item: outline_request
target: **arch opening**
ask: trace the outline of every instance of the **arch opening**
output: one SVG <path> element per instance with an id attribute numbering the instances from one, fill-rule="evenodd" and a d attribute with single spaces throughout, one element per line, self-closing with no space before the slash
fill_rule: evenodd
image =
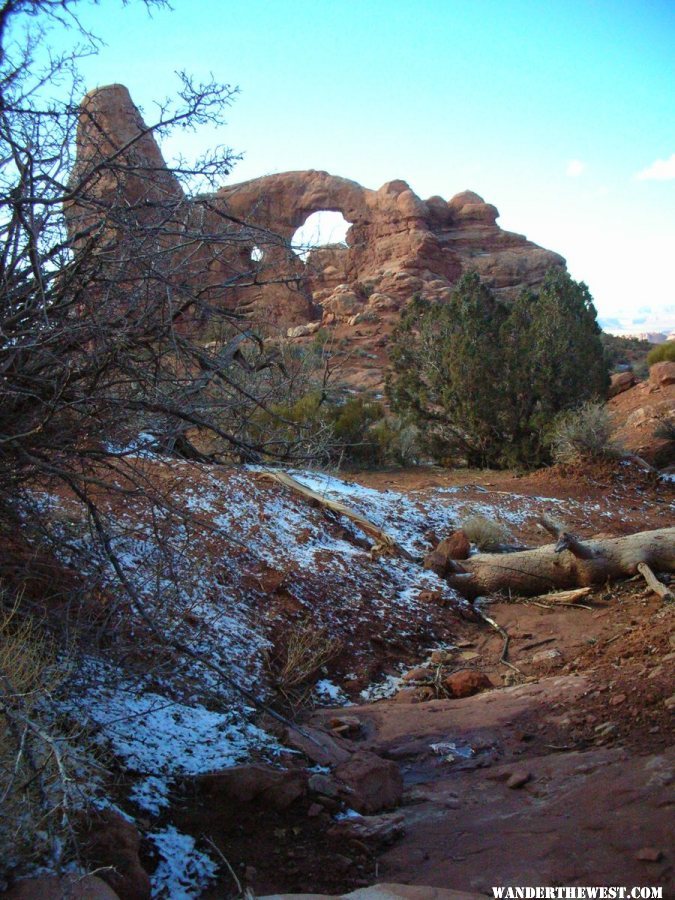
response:
<path id="1" fill-rule="evenodd" d="M 291 247 L 294 253 L 304 261 L 313 249 L 329 246 L 338 246 L 347 247 L 346 234 L 352 223 L 346 220 L 341 212 L 333 210 L 322 210 L 313 213 L 307 218 L 303 225 L 296 230 L 291 240 Z"/>

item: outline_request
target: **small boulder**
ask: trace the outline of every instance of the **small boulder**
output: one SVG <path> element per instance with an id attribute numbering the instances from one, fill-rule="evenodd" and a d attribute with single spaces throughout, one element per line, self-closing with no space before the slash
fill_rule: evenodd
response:
<path id="1" fill-rule="evenodd" d="M 347 803 L 358 812 L 368 814 L 374 813 L 397 806 L 400 802 L 403 791 L 403 780 L 398 767 L 393 761 L 384 759 L 369 751 L 357 751 L 348 761 L 341 764 L 335 769 L 335 775 L 344 784 L 343 796 Z"/>
<path id="2" fill-rule="evenodd" d="M 353 736 L 359 734 L 362 729 L 362 723 L 356 716 L 343 715 L 345 716 L 336 716 L 331 718 L 329 723 L 332 730 L 341 734 Z"/>
<path id="3" fill-rule="evenodd" d="M 469 669 L 466 669 L 455 672 L 447 677 L 444 681 L 444 686 L 451 696 L 455 698 L 465 698 L 493 687 L 491 680 L 484 673 Z"/>
<path id="4" fill-rule="evenodd" d="M 149 876 L 142 866 L 139 857 L 140 835 L 135 825 L 112 810 L 100 810 L 88 817 L 85 826 L 79 834 L 82 856 L 89 867 L 102 870 L 101 876 L 119 896 L 129 900 L 147 900 L 151 895 L 151 885 Z"/>
<path id="5" fill-rule="evenodd" d="M 418 694 L 416 688 L 412 687 L 406 687 L 397 691 L 393 699 L 397 703 L 403 703 L 408 704 L 418 702 L 419 700 Z"/>
<path id="6" fill-rule="evenodd" d="M 506 783 L 507 788 L 515 790 L 519 789 L 525 786 L 532 778 L 531 773 L 524 771 L 518 771 L 511 774 Z"/>
<path id="7" fill-rule="evenodd" d="M 340 318 L 348 319 L 362 311 L 364 306 L 364 302 L 356 293 L 345 286 L 338 286 L 334 293 L 326 300 L 322 303 L 325 311 L 331 313 Z"/>
<path id="8" fill-rule="evenodd" d="M 432 571 L 440 577 L 445 577 L 448 570 L 448 561 L 446 556 L 442 553 L 436 550 L 435 550 L 425 556 L 423 564 L 424 569 Z"/>
<path id="9" fill-rule="evenodd" d="M 289 728 L 285 740 L 286 744 L 303 753 L 315 763 L 322 766 L 333 766 L 349 759 L 351 752 L 346 743 L 342 742 L 338 736 L 332 736 L 320 730 L 304 724 L 302 732 L 295 728 Z"/>
<path id="10" fill-rule="evenodd" d="M 429 603 L 442 604 L 444 600 L 443 592 L 440 590 L 423 590 L 418 595 L 418 600 L 424 603 Z"/>
<path id="11" fill-rule="evenodd" d="M 429 668 L 421 667 L 417 667 L 406 672 L 402 677 L 404 682 L 426 682 L 433 679 L 433 672 Z"/>
<path id="12" fill-rule="evenodd" d="M 470 558 L 471 545 L 469 540 L 462 529 L 453 532 L 438 544 L 436 551 L 444 554 L 448 560 L 462 560 Z"/>
<path id="13" fill-rule="evenodd" d="M 306 793 L 306 778 L 302 772 L 296 771 L 277 770 L 266 766 L 253 764 L 236 766 L 217 772 L 199 776 L 197 781 L 202 792 L 208 796 L 226 799 L 238 804 L 255 803 L 259 805 L 281 811 L 286 809 Z"/>
<path id="14" fill-rule="evenodd" d="M 470 543 L 462 529 L 451 533 L 448 537 L 441 541 L 435 549 L 424 558 L 424 568 L 433 571 L 442 578 L 453 571 L 453 560 L 468 559 L 470 552 Z"/>
<path id="15" fill-rule="evenodd" d="M 636 377 L 632 371 L 626 371 L 611 375 L 610 385 L 608 393 L 609 399 L 633 387 L 637 382 Z"/>
<path id="16" fill-rule="evenodd" d="M 531 664 L 538 670 L 545 671 L 561 667 L 564 663 L 564 657 L 560 650 L 552 647 L 551 649 L 541 650 L 534 654 L 531 660 Z"/>
<path id="17" fill-rule="evenodd" d="M 663 852 L 657 848 L 651 847 L 644 847 L 637 852 L 635 857 L 638 861 L 647 862 L 659 862 L 663 857 Z"/>
<path id="18" fill-rule="evenodd" d="M 403 822 L 405 817 L 400 813 L 387 815 L 350 817 L 338 822 L 328 830 L 327 837 L 337 843 L 356 840 L 363 842 L 374 849 L 391 844 L 405 833 Z"/>
<path id="19" fill-rule="evenodd" d="M 660 387 L 675 384 L 675 362 L 669 361 L 662 361 L 651 366 L 649 372 L 649 380 L 655 386 Z"/>
<path id="20" fill-rule="evenodd" d="M 317 332 L 321 326 L 321 322 L 317 321 L 287 329 L 287 337 L 291 339 L 311 335 Z"/>
<path id="21" fill-rule="evenodd" d="M 370 297 L 368 301 L 368 305 L 371 309 L 378 310 L 396 310 L 400 304 L 393 298 L 385 294 L 378 292 L 374 292 Z"/>
<path id="22" fill-rule="evenodd" d="M 339 788 L 336 782 L 330 775 L 322 773 L 313 773 L 308 780 L 308 787 L 310 792 L 334 799 L 338 797 L 339 792 Z"/>
<path id="23" fill-rule="evenodd" d="M 451 662 L 453 655 L 451 650 L 441 648 L 432 651 L 429 658 L 430 662 L 434 665 L 445 665 Z"/>

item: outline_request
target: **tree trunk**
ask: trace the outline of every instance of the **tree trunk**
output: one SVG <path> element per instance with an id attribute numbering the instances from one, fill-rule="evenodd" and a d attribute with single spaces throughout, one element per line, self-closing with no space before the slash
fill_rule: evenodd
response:
<path id="1" fill-rule="evenodd" d="M 470 597 L 502 591 L 531 596 L 541 594 L 554 589 L 568 589 L 602 583 L 608 580 L 631 577 L 638 573 L 638 564 L 645 564 L 657 572 L 675 572 L 675 526 L 621 537 L 583 542 L 571 535 L 562 535 L 557 544 L 550 544 L 532 550 L 505 555 L 492 553 L 480 554 L 456 566 L 458 574 L 448 577 L 450 584 L 463 594 Z"/>

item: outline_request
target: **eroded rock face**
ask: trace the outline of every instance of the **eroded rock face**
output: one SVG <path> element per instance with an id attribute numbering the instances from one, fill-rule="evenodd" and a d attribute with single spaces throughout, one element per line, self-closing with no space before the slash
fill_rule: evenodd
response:
<path id="1" fill-rule="evenodd" d="M 225 187 L 213 194 L 188 200 L 174 176 L 169 173 L 152 134 L 143 134 L 144 122 L 123 85 L 113 85 L 92 91 L 83 101 L 77 141 L 78 151 L 74 180 L 93 171 L 103 156 L 122 147 L 122 171 L 95 173 L 88 190 L 89 197 L 109 205 L 126 202 L 144 223 L 166 214 L 166 204 L 172 205 L 171 216 L 189 236 L 188 275 L 211 302 L 245 309 L 265 325 L 286 329 L 320 321 L 329 328 L 368 325 L 373 332 L 387 335 L 405 303 L 416 293 L 432 301 L 443 302 L 462 273 L 474 269 L 498 295 L 509 301 L 524 287 L 537 287 L 550 267 L 565 267 L 563 258 L 532 243 L 522 236 L 502 230 L 496 223 L 499 211 L 472 191 L 461 192 L 448 201 L 437 195 L 424 201 L 402 180 L 391 181 L 374 191 L 345 178 L 314 170 L 280 173 Z M 289 247 L 294 233 L 315 211 L 339 211 L 351 224 L 345 246 L 333 245 L 312 250 L 303 262 Z M 92 224 L 100 213 L 100 205 L 74 202 L 66 209 L 72 232 Z M 240 273 L 250 284 L 246 289 L 231 286 Z"/>
<path id="2" fill-rule="evenodd" d="M 505 232 L 496 225 L 497 210 L 472 191 L 464 192 L 447 201 L 435 196 L 423 202 L 404 181 L 390 181 L 375 192 L 354 182 L 325 172 L 312 170 L 276 174 L 221 189 L 212 200 L 238 218 L 266 229 L 290 242 L 296 229 L 315 211 L 339 211 L 351 224 L 344 247 L 317 248 L 308 255 L 305 271 L 307 289 L 329 325 L 350 319 L 360 311 L 370 310 L 380 315 L 398 311 L 416 291 L 429 300 L 447 300 L 452 286 L 465 270 L 475 269 L 498 295 L 510 300 L 525 286 L 536 287 L 551 266 L 565 266 L 563 258 L 532 243 L 520 235 Z"/>

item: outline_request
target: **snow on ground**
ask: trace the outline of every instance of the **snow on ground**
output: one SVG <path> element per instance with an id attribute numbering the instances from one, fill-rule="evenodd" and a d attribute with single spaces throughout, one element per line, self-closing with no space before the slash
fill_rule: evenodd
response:
<path id="1" fill-rule="evenodd" d="M 260 469 L 223 470 L 144 457 L 139 462 L 154 480 L 170 479 L 170 508 L 142 506 L 134 500 L 111 499 L 106 515 L 111 534 L 110 546 L 139 602 L 126 608 L 129 643 L 148 641 L 147 625 L 133 611 L 141 602 L 163 634 L 191 647 L 196 657 L 181 662 L 174 653 L 153 661 L 131 653 L 103 661 L 90 660 L 78 674 L 72 697 L 63 708 L 79 722 L 93 725 L 134 781 L 128 800 L 151 816 L 162 815 L 165 827 L 152 833 L 161 860 L 154 881 L 155 896 L 192 897 L 212 874 L 214 863 L 164 820 L 170 811 L 172 778 L 231 766 L 259 753 L 273 758 L 277 744 L 252 723 L 250 703 L 198 659 L 216 662 L 228 676 L 264 698 L 270 691 L 267 657 L 277 616 L 287 616 L 287 626 L 307 615 L 314 626 L 351 643 L 351 652 L 370 654 L 368 640 L 360 650 L 354 636 L 360 626 L 386 641 L 414 636 L 424 624 L 432 630 L 440 612 L 419 599 L 422 591 L 438 592 L 457 606 L 464 602 L 442 580 L 413 561 L 389 557 L 372 559 L 355 524 L 325 512 L 278 484 L 264 479 Z M 475 487 L 431 488 L 405 494 L 390 490 L 377 490 L 321 473 L 296 470 L 290 474 L 312 490 L 350 506 L 386 532 L 417 559 L 431 549 L 427 533 L 443 537 L 469 516 L 480 514 L 516 529 L 551 509 L 603 517 L 614 503 L 609 497 L 586 507 L 576 501 L 479 491 Z M 109 561 L 83 532 L 62 542 L 64 560 L 97 578 L 109 592 L 121 592 Z M 335 704 L 347 700 L 329 671 L 315 687 L 320 701 Z M 373 700 L 395 691 L 400 681 L 392 675 L 363 692 L 362 698 Z"/>
<path id="2" fill-rule="evenodd" d="M 314 688 L 314 693 L 318 703 L 328 706 L 344 706 L 351 705 L 348 697 L 340 687 L 328 679 L 325 678 L 318 681 Z"/>
<path id="3" fill-rule="evenodd" d="M 120 671 L 105 663 L 88 658 L 81 667 L 69 699 L 60 704 L 60 710 L 95 735 L 94 740 L 112 753 L 132 784 L 127 798 L 146 815 L 159 816 L 170 806 L 172 782 L 179 776 L 199 774 L 225 768 L 247 760 L 254 750 L 271 760 L 282 749 L 275 740 L 247 720 L 250 709 L 215 712 L 195 701 L 188 705 L 146 688 L 147 679 L 130 680 Z M 158 867 L 152 877 L 153 897 L 176 899 L 198 897 L 206 883 L 215 876 L 218 866 L 208 855 L 196 847 L 194 839 L 169 826 L 148 835 L 155 845 L 159 860 Z"/>
<path id="4" fill-rule="evenodd" d="M 160 856 L 160 861 L 152 881 L 152 896 L 164 900 L 191 900 L 200 896 L 207 883 L 217 875 L 218 866 L 207 854 L 197 849 L 195 841 L 191 836 L 179 833 L 173 826 L 168 826 L 149 835 Z"/>
<path id="5" fill-rule="evenodd" d="M 291 471 L 294 478 L 319 494 L 348 504 L 392 536 L 410 553 L 417 554 L 428 552 L 429 547 L 424 540 L 424 534 L 431 530 L 441 536 L 458 527 L 470 516 L 480 515 L 512 527 L 518 526 L 541 515 L 542 507 L 560 505 L 562 501 L 552 498 L 509 495 L 508 500 L 502 495 L 495 495 L 493 500 L 462 499 L 461 493 L 467 491 L 467 487 L 434 488 L 423 492 L 402 494 L 393 490 L 380 491 L 354 483 L 341 480 L 331 475 L 313 472 Z M 491 494 L 483 489 L 479 493 Z"/>
<path id="6" fill-rule="evenodd" d="M 147 689 L 147 679 L 131 680 L 110 665 L 89 659 L 80 669 L 70 699 L 61 708 L 84 726 L 95 726 L 100 739 L 109 747 L 128 773 L 138 776 L 131 797 L 142 809 L 155 814 L 168 805 L 171 780 L 180 775 L 193 775 L 225 768 L 247 759 L 254 749 L 272 756 L 281 749 L 275 740 L 248 721 L 245 716 L 253 710 L 211 711 L 196 700 L 189 704 L 172 700 L 168 693 L 162 694 Z"/>

